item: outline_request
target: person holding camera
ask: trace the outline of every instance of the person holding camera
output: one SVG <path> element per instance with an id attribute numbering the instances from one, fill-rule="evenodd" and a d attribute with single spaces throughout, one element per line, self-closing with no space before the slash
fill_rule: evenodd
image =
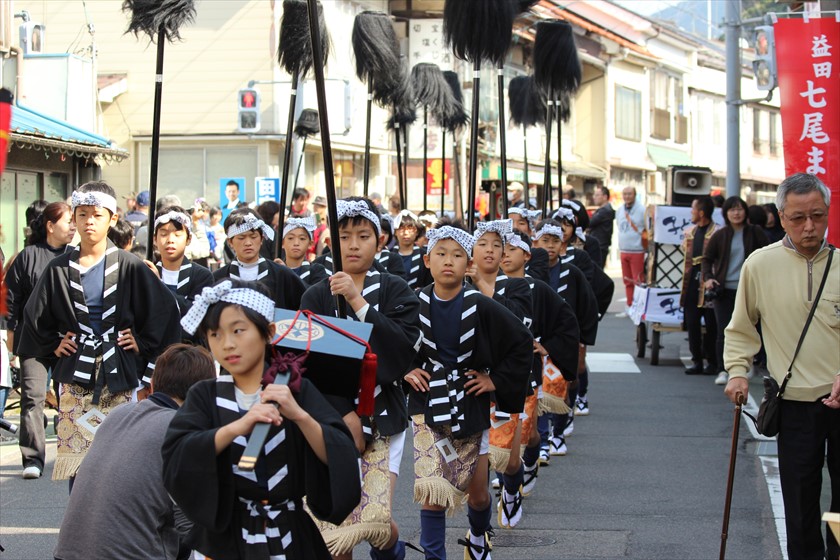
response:
<path id="1" fill-rule="evenodd" d="M 710 196 L 702 196 L 692 201 L 691 210 L 691 220 L 693 227 L 686 228 L 683 246 L 685 257 L 680 305 L 684 308 L 684 321 L 688 334 L 689 348 L 693 365 L 685 370 L 685 375 L 715 375 L 718 371 L 718 365 L 716 349 L 717 327 L 712 302 L 713 298 L 706 297 L 702 271 L 702 264 L 705 250 L 717 227 L 711 219 L 714 208 L 714 204 Z M 704 336 L 702 329 L 702 322 L 707 328 Z M 707 365 L 703 367 L 704 357 Z"/>
<path id="2" fill-rule="evenodd" d="M 702 276 L 706 279 L 704 285 L 707 295 L 712 297 L 717 326 L 716 363 L 723 367 L 724 332 L 732 316 L 742 266 L 749 255 L 755 250 L 768 245 L 768 239 L 762 228 L 748 223 L 747 218 L 748 207 L 745 201 L 739 197 L 734 196 L 726 199 L 722 208 L 725 226 L 713 234 L 704 252 L 702 264 Z M 728 380 L 728 373 L 722 369 L 715 380 L 715 385 L 725 385 Z"/>

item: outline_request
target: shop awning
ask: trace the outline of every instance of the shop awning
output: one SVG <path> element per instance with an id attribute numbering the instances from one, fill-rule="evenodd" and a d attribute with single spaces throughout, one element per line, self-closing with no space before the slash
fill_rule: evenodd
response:
<path id="1" fill-rule="evenodd" d="M 12 109 L 12 116 L 10 130 L 10 141 L 17 147 L 33 147 L 54 152 L 88 159 L 99 156 L 108 161 L 121 161 L 129 156 L 128 151 L 115 146 L 109 139 L 76 127 L 64 121 L 50 117 L 25 107 L 14 105 Z"/>
<path id="2" fill-rule="evenodd" d="M 647 148 L 649 156 L 657 168 L 667 169 L 668 167 L 676 165 L 692 165 L 692 161 L 690 157 L 686 152 L 676 149 L 652 145 L 648 145 Z"/>

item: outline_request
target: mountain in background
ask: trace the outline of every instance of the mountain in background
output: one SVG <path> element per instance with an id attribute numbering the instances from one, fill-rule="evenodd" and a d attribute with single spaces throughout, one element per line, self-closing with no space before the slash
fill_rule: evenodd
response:
<path id="1" fill-rule="evenodd" d="M 725 2 L 713 0 L 684 0 L 672 6 L 663 9 L 651 15 L 651 17 L 669 22 L 686 31 L 702 37 L 721 38 L 724 33 L 723 22 L 725 18 Z M 710 35 L 706 35 L 709 31 L 711 25 Z M 709 9 L 711 14 L 708 18 Z"/>

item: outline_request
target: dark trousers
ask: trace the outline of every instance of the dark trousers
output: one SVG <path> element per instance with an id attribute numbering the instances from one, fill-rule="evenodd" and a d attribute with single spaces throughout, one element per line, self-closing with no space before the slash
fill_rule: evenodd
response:
<path id="1" fill-rule="evenodd" d="M 719 362 L 716 350 L 716 342 L 718 334 L 715 310 L 708 308 L 701 308 L 697 306 L 699 299 L 699 280 L 693 273 L 688 283 L 685 296 L 684 319 L 688 335 L 689 346 L 692 362 L 702 367 L 704 358 L 710 366 L 722 367 L 722 362 Z M 701 320 L 705 323 L 706 330 L 705 335 L 703 334 Z"/>
<path id="2" fill-rule="evenodd" d="M 716 350 L 716 360 L 718 365 L 722 370 L 725 367 L 723 358 L 725 330 L 731 319 L 734 309 L 736 290 L 723 289 L 713 303 L 715 316 L 717 325 Z"/>
<path id="3" fill-rule="evenodd" d="M 43 471 L 45 462 L 45 442 L 44 409 L 46 393 L 48 386 L 48 372 L 52 365 L 53 360 L 48 358 L 21 358 L 21 385 L 20 389 L 21 399 L 21 410 L 19 443 L 22 459 L 23 467 L 35 466 Z"/>
<path id="4" fill-rule="evenodd" d="M 778 442 L 779 470 L 784 503 L 788 553 L 790 560 L 821 560 L 825 558 L 837 559 L 840 554 L 840 547 L 827 525 L 825 544 L 821 532 L 821 520 L 820 501 L 822 482 L 822 471 L 827 450 L 827 462 L 831 485 L 831 496 L 830 511 L 840 511 L 840 410 L 831 409 L 819 402 L 803 402 L 783 400 L 780 412 L 781 424 Z"/>

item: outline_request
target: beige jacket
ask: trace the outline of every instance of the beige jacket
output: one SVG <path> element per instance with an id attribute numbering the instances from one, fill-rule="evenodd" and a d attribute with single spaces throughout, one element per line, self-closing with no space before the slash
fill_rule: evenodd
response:
<path id="1" fill-rule="evenodd" d="M 759 350 L 761 341 L 754 325 L 760 320 L 766 349 L 768 370 L 780 385 L 785 376 L 827 264 L 829 250 L 826 245 L 810 262 L 795 250 L 787 238 L 758 250 L 748 257 L 743 265 L 732 318 L 725 332 L 724 363 L 731 377 L 745 377 L 751 366 L 753 357 Z M 835 250 L 830 272 L 812 321 L 794 365 L 784 398 L 799 401 L 814 401 L 829 394 L 836 375 L 840 375 L 840 251 Z"/>

